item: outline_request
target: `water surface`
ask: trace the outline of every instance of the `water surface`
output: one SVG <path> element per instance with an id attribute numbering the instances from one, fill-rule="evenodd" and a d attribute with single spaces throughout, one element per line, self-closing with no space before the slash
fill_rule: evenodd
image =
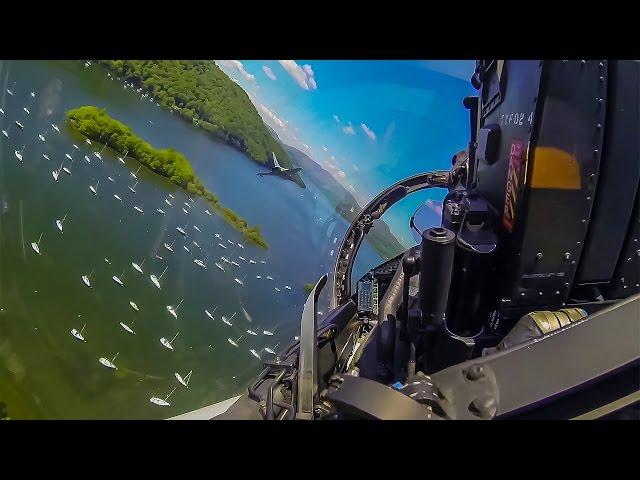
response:
<path id="1" fill-rule="evenodd" d="M 299 332 L 299 319 L 306 296 L 303 285 L 332 270 L 336 251 L 347 226 L 312 182 L 305 178 L 307 190 L 276 177 L 256 177 L 264 169 L 238 151 L 220 143 L 110 78 L 98 65 L 84 68 L 80 62 L 0 61 L 0 83 L 2 87 L 0 124 L 10 137 L 0 136 L 0 396 L 12 418 L 166 418 L 219 401 L 242 392 L 261 368 L 261 362 L 249 352 L 253 348 L 264 360 L 270 356 L 263 348 L 283 347 Z M 123 166 L 112 151 L 104 149 L 101 162 L 92 152 L 103 147 L 70 132 L 63 122 L 65 110 L 83 105 L 100 106 L 157 148 L 173 147 L 185 154 L 208 189 L 251 224 L 260 226 L 270 248 L 266 250 L 244 242 L 241 234 L 217 215 L 206 215 L 207 203 L 199 197 L 192 200 L 185 191 L 130 159 Z M 366 243 L 360 253 L 356 276 L 381 260 Z M 166 408 L 149 403 L 150 396 L 165 397 L 177 386 Z M 64 161 L 72 175 L 61 172 L 57 183 L 50 172 L 59 169 L 67 152 L 74 162 Z M 173 374 L 192 371 L 188 390 L 178 384 Z M 168 266 L 160 291 L 149 280 L 150 273 L 158 275 Z M 99 365 L 98 357 L 114 358 L 117 372 Z M 72 327 L 80 330 L 86 322 L 84 344 L 69 334 Z M 160 337 L 172 338 L 179 331 L 171 352 L 159 343 Z M 180 303 L 177 320 L 165 308 Z M 39 256 L 30 247 L 42 233 Z M 91 273 L 91 290 L 83 284 L 80 276 Z M 66 214 L 63 234 L 54 224 Z M 196 257 L 206 262 L 206 271 L 192 263 Z M 220 320 L 235 313 L 231 328 Z M 134 270 L 130 262 L 142 263 L 143 275 Z M 139 172 L 134 194 L 128 188 L 136 183 L 130 172 Z M 221 256 L 240 263 L 238 267 L 222 262 Z M 19 162 L 13 151 L 23 149 L 23 162 Z M 119 323 L 130 325 L 136 335 L 126 332 Z M 120 276 L 125 286 L 116 285 L 111 276 Z M 14 126 L 15 119 L 25 124 L 23 131 Z M 88 186 L 97 184 L 98 195 L 93 195 Z M 218 271 L 213 262 L 224 264 L 225 272 Z M 186 238 L 176 231 L 178 225 L 187 231 Z M 163 243 L 173 244 L 173 254 L 163 247 Z M 133 311 L 128 301 L 134 301 L 141 311 Z M 60 135 L 50 127 L 51 122 L 60 126 Z M 214 313 L 215 321 L 205 315 L 204 308 Z M 262 334 L 264 329 L 274 332 L 274 337 Z M 325 295 L 320 310 L 328 308 Z M 259 333 L 255 336 L 247 334 L 247 328 Z M 236 340 L 236 349 L 226 339 Z"/>

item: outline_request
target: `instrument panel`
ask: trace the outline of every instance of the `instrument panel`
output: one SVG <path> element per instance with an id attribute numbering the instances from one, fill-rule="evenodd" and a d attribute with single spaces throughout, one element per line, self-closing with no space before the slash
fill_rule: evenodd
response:
<path id="1" fill-rule="evenodd" d="M 400 266 L 403 253 L 369 271 L 357 282 L 356 291 L 356 300 L 358 313 L 364 316 L 370 317 L 378 315 L 378 309 L 379 301 L 384 295 L 395 273 Z"/>

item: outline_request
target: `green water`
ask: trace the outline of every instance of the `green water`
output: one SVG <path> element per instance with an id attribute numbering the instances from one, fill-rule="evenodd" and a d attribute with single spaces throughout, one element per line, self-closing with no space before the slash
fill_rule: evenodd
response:
<path id="1" fill-rule="evenodd" d="M 99 67 L 84 68 L 79 62 L 11 62 L 0 62 L 0 84 L 3 90 L 1 124 L 10 137 L 0 136 L 0 396 L 11 418 L 165 418 L 217 402 L 242 392 L 261 368 L 261 362 L 248 351 L 254 348 L 264 360 L 270 356 L 263 348 L 282 347 L 293 340 L 306 296 L 303 286 L 333 268 L 333 239 L 347 228 L 343 220 L 332 217 L 332 208 L 311 183 L 306 190 L 275 178 L 261 179 L 254 174 L 264 170 L 237 151 L 216 142 L 105 75 Z M 188 209 L 189 196 L 167 180 L 142 167 L 135 195 L 129 189 L 139 165 L 129 158 L 123 166 L 109 149 L 104 150 L 101 161 L 91 153 L 102 145 L 88 145 L 64 126 L 64 111 L 80 105 L 97 105 L 129 126 L 157 148 L 173 147 L 186 154 L 206 186 L 252 224 L 259 224 L 271 247 L 267 251 L 251 245 L 237 247 L 243 237 L 220 217 L 205 214 L 206 203 L 197 197 Z M 61 173 L 57 183 L 50 172 L 59 168 L 66 152 L 73 155 L 74 162 L 64 161 L 72 174 Z M 174 374 L 192 371 L 188 390 L 177 383 Z M 150 404 L 150 396 L 164 398 L 176 387 L 166 408 Z M 367 245 L 363 253 L 367 267 L 380 259 Z M 153 286 L 148 274 L 160 274 L 167 265 L 160 290 Z M 117 370 L 107 369 L 98 363 L 98 357 L 114 358 Z M 85 323 L 85 344 L 69 334 L 72 327 L 80 330 Z M 172 338 L 179 331 L 171 352 L 160 344 L 160 337 Z M 176 305 L 184 298 L 176 320 L 167 312 L 166 305 Z M 92 289 L 82 284 L 81 275 L 91 273 Z M 236 312 L 231 328 L 219 319 Z M 42 233 L 39 256 L 30 248 Z M 222 255 L 241 264 L 237 268 L 219 260 Z M 196 257 L 207 261 L 206 271 L 192 262 Z M 62 234 L 54 223 L 67 214 Z M 22 163 L 13 154 L 25 145 Z M 136 334 L 127 333 L 118 322 L 130 325 Z M 174 229 L 179 225 L 189 233 L 185 238 Z M 130 264 L 142 262 L 143 276 Z M 216 308 L 214 321 L 203 314 Z M 122 278 L 124 287 L 113 282 L 112 275 Z M 213 262 L 224 264 L 226 272 L 218 271 Z M 99 181 L 97 196 L 88 189 Z M 60 135 L 50 128 L 50 122 L 59 125 Z M 132 300 L 141 308 L 137 313 L 128 303 Z M 15 127 L 14 120 L 24 123 L 24 131 Z M 217 232 L 228 249 L 218 246 Z M 174 254 L 162 246 L 173 242 Z M 238 348 L 231 346 L 226 338 L 237 340 Z M 246 333 L 247 328 L 258 332 L 257 337 Z M 274 332 L 274 336 L 262 335 L 264 329 Z M 143 215 L 132 209 L 136 205 L 144 210 Z M 163 203 L 168 197 L 173 207 Z"/>

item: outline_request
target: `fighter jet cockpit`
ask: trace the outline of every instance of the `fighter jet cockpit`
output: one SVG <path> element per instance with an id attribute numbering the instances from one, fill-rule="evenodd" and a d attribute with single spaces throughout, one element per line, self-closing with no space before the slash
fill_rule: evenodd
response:
<path id="1" fill-rule="evenodd" d="M 639 393 L 640 229 L 640 62 L 628 60 L 126 60 L 0 60 L 0 419 L 325 420 L 449 420 L 638 418 Z"/>
<path id="2" fill-rule="evenodd" d="M 414 174 L 390 186 L 369 202 L 352 222 L 340 244 L 333 273 L 319 278 L 302 311 L 300 340 L 264 364 L 264 370 L 246 394 L 214 418 L 293 419 L 383 419 L 408 420 L 526 418 L 603 418 L 637 403 L 639 304 L 640 300 L 639 195 L 638 91 L 640 63 L 636 61 L 537 61 L 478 60 L 470 80 L 478 93 L 460 99 L 460 108 L 467 109 L 470 135 L 466 150 L 452 153 L 449 168 Z M 424 202 L 408 220 L 416 245 L 353 280 L 354 258 L 373 225 L 397 202 L 424 189 L 443 189 L 441 222 L 433 223 L 433 201 Z M 325 288 L 331 292 L 332 310 L 322 318 L 317 316 L 317 297 Z"/>

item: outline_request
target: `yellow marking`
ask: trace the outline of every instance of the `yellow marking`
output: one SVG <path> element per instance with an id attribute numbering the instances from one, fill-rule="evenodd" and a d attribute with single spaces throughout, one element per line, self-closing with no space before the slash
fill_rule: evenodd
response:
<path id="1" fill-rule="evenodd" d="M 580 168 L 575 156 L 567 152 L 554 147 L 536 147 L 534 151 L 533 168 L 531 183 L 531 188 L 542 189 L 560 189 L 577 190 L 581 189 L 581 183 Z"/>

